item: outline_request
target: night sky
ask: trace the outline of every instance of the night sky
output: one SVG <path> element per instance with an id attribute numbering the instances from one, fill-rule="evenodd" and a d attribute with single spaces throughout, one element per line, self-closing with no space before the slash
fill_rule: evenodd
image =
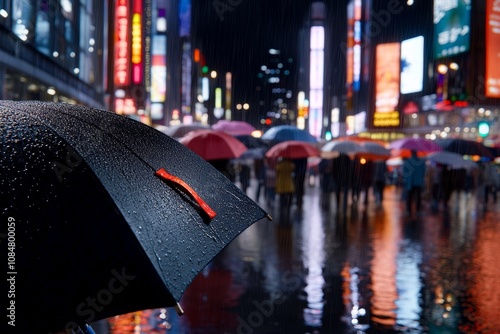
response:
<path id="1" fill-rule="evenodd" d="M 223 73 L 227 71 L 233 72 L 235 101 L 255 101 L 255 95 L 256 77 L 261 65 L 268 63 L 268 50 L 272 48 L 279 49 L 283 59 L 291 58 L 296 59 L 298 47 L 297 42 L 298 32 L 306 17 L 310 0 L 219 0 L 220 8 L 213 5 L 218 1 L 193 0 L 193 32 L 196 41 L 194 47 L 199 47 L 205 55 L 207 64 L 210 68 Z M 230 5 L 230 3 L 237 5 L 224 9 L 224 4 Z"/>

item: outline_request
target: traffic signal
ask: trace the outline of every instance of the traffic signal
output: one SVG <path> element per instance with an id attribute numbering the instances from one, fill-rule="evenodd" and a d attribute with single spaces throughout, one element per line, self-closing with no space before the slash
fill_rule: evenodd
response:
<path id="1" fill-rule="evenodd" d="M 488 136 L 490 129 L 490 127 L 488 123 L 484 121 L 480 121 L 482 122 L 479 122 L 477 130 L 480 137 L 484 138 Z"/>

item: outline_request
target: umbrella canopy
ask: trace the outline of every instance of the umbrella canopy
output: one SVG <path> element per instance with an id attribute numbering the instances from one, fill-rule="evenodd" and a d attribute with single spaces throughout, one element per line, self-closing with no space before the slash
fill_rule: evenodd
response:
<path id="1" fill-rule="evenodd" d="M 462 155 L 474 156 L 475 155 L 485 158 L 489 159 L 493 159 L 494 157 L 491 151 L 481 143 L 475 141 L 457 138 L 446 138 L 437 140 L 438 145 L 444 150 L 449 152 L 453 152 Z"/>
<path id="2" fill-rule="evenodd" d="M 211 126 L 213 130 L 222 131 L 234 136 L 243 135 L 249 135 L 256 130 L 254 126 L 247 122 L 239 121 L 220 120 Z"/>
<path id="3" fill-rule="evenodd" d="M 261 137 L 264 140 L 276 143 L 289 140 L 300 141 L 312 143 L 317 143 L 317 139 L 305 130 L 300 129 L 294 126 L 286 125 L 280 125 L 269 128 Z"/>
<path id="4" fill-rule="evenodd" d="M 366 142 L 362 142 L 361 145 L 364 150 L 365 151 L 357 154 L 360 157 L 370 160 L 386 160 L 390 158 L 391 156 L 391 151 L 383 146 L 375 142 L 369 141 Z"/>
<path id="5" fill-rule="evenodd" d="M 360 143 L 348 140 L 341 139 L 343 140 L 333 140 L 328 142 L 322 146 L 321 151 L 321 156 L 324 158 L 333 158 L 341 154 L 345 154 L 351 157 L 360 154 L 367 153 L 367 151 Z"/>
<path id="6" fill-rule="evenodd" d="M 180 138 L 193 131 L 199 130 L 210 129 L 210 126 L 208 125 L 203 124 L 199 123 L 193 123 L 191 124 L 183 124 L 173 125 L 168 127 L 162 126 L 157 126 L 156 128 L 160 131 L 173 138 Z"/>
<path id="7" fill-rule="evenodd" d="M 276 158 L 281 157 L 291 159 L 297 159 L 311 157 L 320 155 L 320 150 L 313 145 L 309 143 L 298 141 L 283 141 L 273 146 L 266 152 L 265 156 L 268 158 Z"/>
<path id="8" fill-rule="evenodd" d="M 389 148 L 393 157 L 407 157 L 411 156 L 411 151 L 416 150 L 419 156 L 424 156 L 432 152 L 437 152 L 443 150 L 436 142 L 429 140 L 421 138 L 402 138 L 394 141 L 389 144 Z"/>
<path id="9" fill-rule="evenodd" d="M 446 151 L 436 152 L 431 153 L 424 158 L 432 162 L 449 166 L 452 169 L 465 169 L 470 170 L 479 167 L 475 161 L 469 160 L 464 159 L 462 155 L 456 153 Z"/>
<path id="10" fill-rule="evenodd" d="M 230 159 L 239 158 L 247 149 L 247 147 L 234 137 L 224 132 L 209 129 L 207 130 L 200 130 L 191 132 L 179 140 L 181 143 L 206 160 Z"/>
<path id="11" fill-rule="evenodd" d="M 2 139 L 0 162 L 0 201 L 15 238 L 15 259 L 8 274 L 15 279 L 15 311 L 18 318 L 31 320 L 15 322 L 18 332 L 46 332 L 67 328 L 120 314 L 143 309 L 174 306 L 195 276 L 232 240 L 254 222 L 267 214 L 233 184 L 200 157 L 173 139 L 141 123 L 113 113 L 81 106 L 55 103 L 0 101 L 0 135 Z"/>

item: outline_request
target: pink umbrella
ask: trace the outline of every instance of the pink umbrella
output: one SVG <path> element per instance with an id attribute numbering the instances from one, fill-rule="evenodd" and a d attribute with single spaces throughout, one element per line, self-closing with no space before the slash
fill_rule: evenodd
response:
<path id="1" fill-rule="evenodd" d="M 231 159 L 239 158 L 248 148 L 236 138 L 224 132 L 210 129 L 205 130 L 198 130 L 190 132 L 178 141 L 206 160 Z"/>
<path id="2" fill-rule="evenodd" d="M 255 127 L 248 123 L 243 121 L 238 121 L 220 120 L 212 126 L 212 129 L 219 131 L 222 131 L 234 136 L 246 135 L 250 135 L 254 131 L 256 130 Z"/>

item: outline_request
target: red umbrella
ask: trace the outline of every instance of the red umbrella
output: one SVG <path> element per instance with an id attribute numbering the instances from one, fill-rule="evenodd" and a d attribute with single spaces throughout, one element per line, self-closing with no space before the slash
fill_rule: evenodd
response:
<path id="1" fill-rule="evenodd" d="M 183 144 L 201 157 L 206 160 L 230 159 L 239 158 L 247 149 L 247 147 L 234 137 L 226 133 L 219 131 L 209 129 L 207 130 L 199 130 L 190 132 L 178 141 Z"/>
<path id="2" fill-rule="evenodd" d="M 212 129 L 219 131 L 222 131 L 234 136 L 249 135 L 257 129 L 249 123 L 242 121 L 236 121 L 220 120 L 212 126 Z"/>
<path id="3" fill-rule="evenodd" d="M 320 156 L 320 152 L 318 148 L 311 144 L 306 142 L 298 141 L 283 141 L 273 146 L 267 151 L 265 156 L 269 158 L 276 158 L 280 157 L 292 159 L 307 158 L 307 157 Z"/>

